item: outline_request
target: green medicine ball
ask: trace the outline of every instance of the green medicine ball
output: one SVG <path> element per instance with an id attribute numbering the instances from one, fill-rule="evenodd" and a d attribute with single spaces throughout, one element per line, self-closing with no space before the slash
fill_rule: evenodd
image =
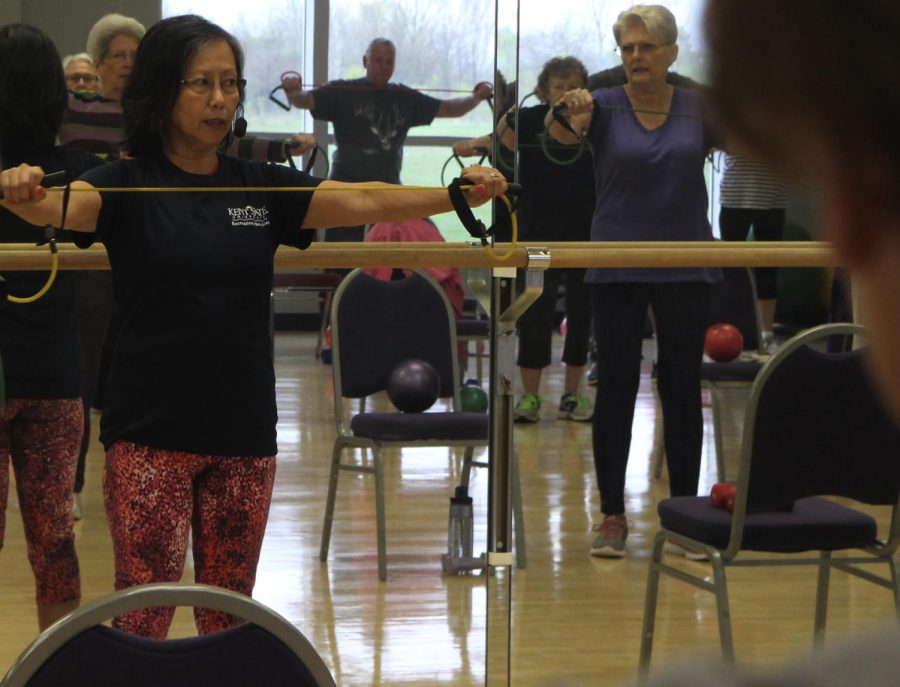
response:
<path id="1" fill-rule="evenodd" d="M 460 393 L 462 410 L 468 412 L 478 412 L 483 413 L 488 410 L 488 397 L 486 393 L 480 386 L 474 385 L 467 385 L 462 387 Z"/>

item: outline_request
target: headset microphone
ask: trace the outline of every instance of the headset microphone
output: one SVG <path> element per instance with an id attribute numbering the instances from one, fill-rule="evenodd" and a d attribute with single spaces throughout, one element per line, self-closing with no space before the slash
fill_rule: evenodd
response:
<path id="1" fill-rule="evenodd" d="M 238 105 L 236 110 L 233 127 L 233 133 L 235 137 L 242 138 L 247 134 L 247 122 L 244 116 L 244 108 L 242 103 Z"/>

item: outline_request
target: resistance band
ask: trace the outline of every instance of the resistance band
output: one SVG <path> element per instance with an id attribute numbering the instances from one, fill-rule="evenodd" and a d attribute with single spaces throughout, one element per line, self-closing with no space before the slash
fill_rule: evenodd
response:
<path id="1" fill-rule="evenodd" d="M 319 152 L 322 152 L 325 168 L 323 178 L 327 178 L 330 167 L 327 156 L 323 148 L 318 144 L 310 151 L 310 155 L 303 171 L 309 175 L 314 166 Z M 289 165 L 292 169 L 297 170 L 297 166 L 294 162 L 290 151 L 300 147 L 300 143 L 289 138 L 283 142 L 283 153 Z"/>
<path id="2" fill-rule="evenodd" d="M 105 187 L 73 188 L 68 184 L 64 187 L 49 187 L 46 191 L 62 191 L 64 195 L 60 227 L 64 227 L 70 195 L 74 192 L 122 193 L 167 192 L 245 192 L 249 191 L 302 192 L 326 191 L 331 192 L 369 190 L 385 192 L 392 191 L 437 190 L 442 187 L 416 186 L 367 187 L 352 186 L 321 189 L 316 187 L 122 187 Z M 462 223 L 472 237 L 479 239 L 484 247 L 489 249 L 488 238 L 494 234 L 494 224 L 487 230 L 481 221 L 476 219 L 471 209 L 465 201 L 464 192 L 484 186 L 480 184 L 463 183 L 463 178 L 455 178 L 447 188 L 453 208 Z M 7 296 L 8 300 L 17 303 L 31 303 L 45 295 L 55 281 L 58 270 L 58 253 L 55 227 L 46 226 L 46 239 L 51 251 L 51 270 L 47 282 L 36 294 L 24 298 Z M 508 258 L 514 251 L 517 238 L 517 223 L 515 215 L 517 204 L 513 204 L 506 196 L 499 196 L 504 202 L 509 213 L 513 232 L 511 249 L 500 258 Z M 521 185 L 508 184 L 507 193 L 518 197 L 521 193 Z M 45 176 L 43 182 L 52 181 L 50 177 L 66 174 L 59 172 Z"/>
<path id="3" fill-rule="evenodd" d="M 379 87 L 368 86 L 364 87 L 340 84 L 329 82 L 325 84 L 315 84 L 309 85 L 303 84 L 301 75 L 295 71 L 287 71 L 281 74 L 282 83 L 273 88 L 268 95 L 269 99 L 285 111 L 290 111 L 291 107 L 289 100 L 281 101 L 277 94 L 279 90 L 287 92 L 283 85 L 283 81 L 286 76 L 294 76 L 300 82 L 298 86 L 299 90 L 314 90 L 320 88 L 326 88 L 338 90 L 350 90 L 367 91 L 388 90 L 393 91 L 397 89 L 389 86 Z M 472 90 L 425 87 L 408 87 L 412 90 L 424 92 L 447 93 L 463 93 L 472 95 L 482 85 L 490 86 L 493 95 L 493 84 L 486 81 L 478 83 Z M 484 100 L 491 100 L 493 96 L 490 96 Z"/>
<path id="4" fill-rule="evenodd" d="M 43 228 L 45 233 L 44 241 L 37 244 L 39 246 L 46 242 L 49 246 L 51 254 L 51 269 L 47 280 L 41 289 L 36 293 L 27 297 L 18 297 L 6 294 L 4 300 L 19 304 L 31 303 L 43 297 L 49 290 L 55 281 L 58 271 L 58 265 L 59 261 L 55 227 L 49 225 Z M 70 188 L 67 184 L 64 189 L 62 212 L 60 227 L 64 227 L 70 195 Z M 42 184 L 49 183 L 56 183 L 66 177 L 66 171 L 60 171 L 45 175 Z"/>
<path id="5" fill-rule="evenodd" d="M 489 249 L 488 238 L 493 236 L 496 224 L 487 229 L 482 222 L 475 217 L 472 210 L 466 202 L 463 192 L 468 187 L 462 184 L 462 178 L 456 178 L 447 186 L 452 206 L 461 222 L 472 237 L 479 239 L 484 249 Z M 517 203 L 513 204 L 505 195 L 498 196 L 505 202 L 509 214 L 513 233 L 510 251 L 502 256 L 494 256 L 504 258 L 509 257 L 515 249 L 517 241 L 517 226 L 516 215 Z M 508 184 L 507 194 L 520 197 L 521 191 L 521 186 L 517 184 Z"/>

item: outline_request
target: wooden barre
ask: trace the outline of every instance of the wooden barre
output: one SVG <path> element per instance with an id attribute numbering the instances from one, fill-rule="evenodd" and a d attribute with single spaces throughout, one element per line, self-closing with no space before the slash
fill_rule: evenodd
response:
<path id="1" fill-rule="evenodd" d="M 275 269 L 404 267 L 415 268 L 454 266 L 462 268 L 526 267 L 529 261 L 527 248 L 546 247 L 550 255 L 550 266 L 556 268 L 589 267 L 730 267 L 737 266 L 760 267 L 831 267 L 840 264 L 831 244 L 820 242 L 713 242 L 519 242 L 510 256 L 503 260 L 498 258 L 508 252 L 509 244 L 497 244 L 491 249 L 463 243 L 315 243 L 304 251 L 288 247 L 279 247 L 275 259 Z M 47 247 L 30 244 L 0 244 L 0 271 L 49 269 L 50 256 Z M 109 268 L 105 248 L 100 245 L 81 250 L 72 244 L 59 244 L 59 267 L 68 270 L 103 270 Z"/>

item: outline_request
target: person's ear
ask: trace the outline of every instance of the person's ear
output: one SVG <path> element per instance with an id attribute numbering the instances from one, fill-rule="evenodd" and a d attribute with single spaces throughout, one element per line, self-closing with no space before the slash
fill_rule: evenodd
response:
<path id="1" fill-rule="evenodd" d="M 671 46 L 672 48 L 671 59 L 669 65 L 670 68 L 677 60 L 679 52 L 679 47 L 677 43 L 676 43 Z"/>

